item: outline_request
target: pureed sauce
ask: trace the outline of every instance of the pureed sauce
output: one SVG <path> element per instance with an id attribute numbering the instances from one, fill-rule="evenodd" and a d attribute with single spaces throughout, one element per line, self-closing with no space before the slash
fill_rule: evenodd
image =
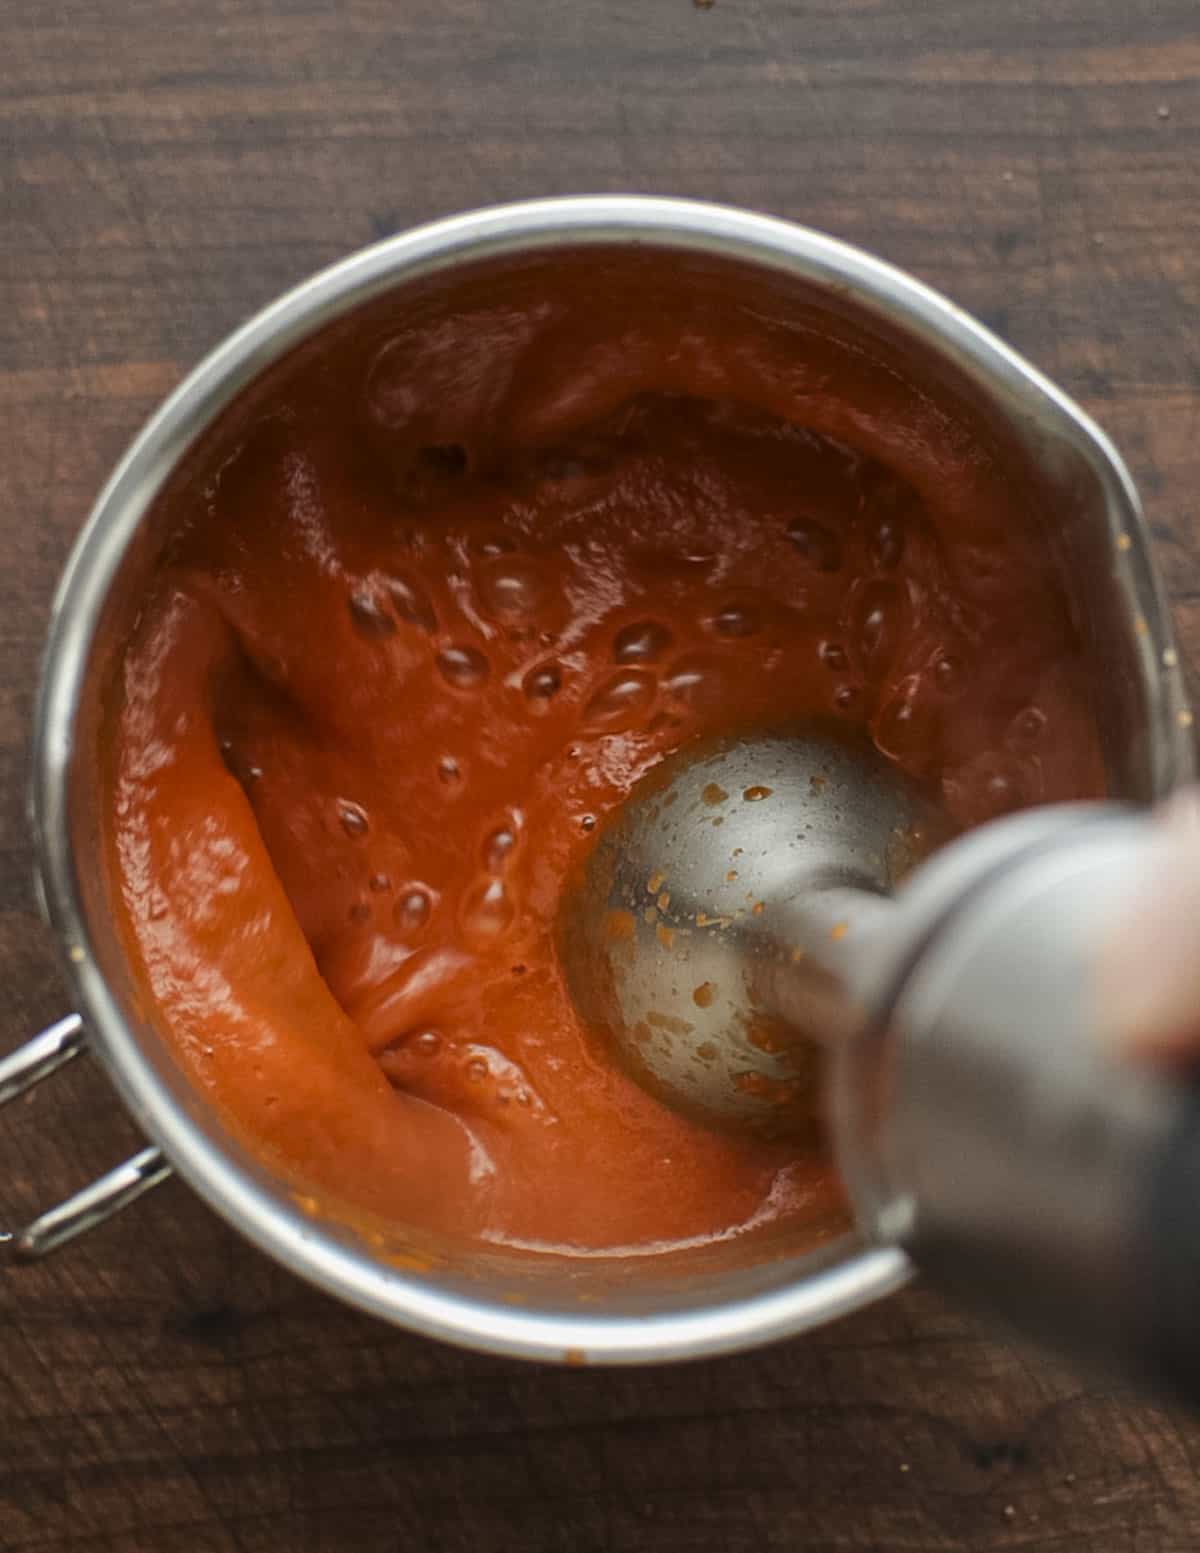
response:
<path id="1" fill-rule="evenodd" d="M 168 499 L 176 533 L 127 645 L 109 727 L 108 853 L 127 948 L 162 1028 L 196 1082 L 270 1163 L 331 1209 L 508 1245 L 569 1251 L 678 1249 L 783 1226 L 794 1249 L 838 1229 L 844 1211 L 825 1149 L 810 1142 L 728 1136 L 672 1113 L 610 1065 L 579 1025 L 555 957 L 553 926 L 565 881 L 634 783 L 664 755 L 692 739 L 820 716 L 869 733 L 882 753 L 935 789 L 960 825 L 1033 803 L 1103 791 L 1082 656 L 1047 543 L 1048 521 L 1012 459 L 946 395 L 921 386 L 866 336 L 741 285 L 737 272 L 667 256 L 591 255 L 491 268 L 349 323 L 277 372 L 228 416 Z"/>

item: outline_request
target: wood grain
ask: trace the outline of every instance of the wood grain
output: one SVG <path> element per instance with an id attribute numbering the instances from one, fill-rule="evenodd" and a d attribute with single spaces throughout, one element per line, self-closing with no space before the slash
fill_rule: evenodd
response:
<path id="1" fill-rule="evenodd" d="M 279 290 L 354 247 L 436 213 L 533 194 L 626 189 L 697 195 L 776 211 L 863 244 L 915 272 L 975 311 L 1082 400 L 1119 441 L 1142 487 L 1187 649 L 1200 653 L 1200 172 L 1200 14 L 1190 0 L 719 0 L 709 9 L 684 0 L 319 0 L 9 0 L 0 10 L 0 959 L 0 1040 L 6 1048 L 63 1009 L 64 991 L 33 907 L 23 798 L 25 746 L 40 643 L 53 583 L 95 490 L 144 415 L 208 346 Z M 176 1184 L 46 1266 L 1 1275 L 0 1548 L 118 1553 L 509 1553 L 754 1553 L 1021 1549 L 1025 1553 L 1191 1553 L 1200 1537 L 1200 1433 L 1192 1422 L 1120 1396 L 1001 1339 L 921 1290 L 806 1339 L 740 1359 L 636 1372 L 552 1371 L 465 1355 L 384 1329 L 309 1291 L 254 1253 Z M 134 1136 L 100 1075 L 83 1064 L 7 1112 L 0 1127 L 0 1213 L 14 1221 L 127 1151 Z"/>

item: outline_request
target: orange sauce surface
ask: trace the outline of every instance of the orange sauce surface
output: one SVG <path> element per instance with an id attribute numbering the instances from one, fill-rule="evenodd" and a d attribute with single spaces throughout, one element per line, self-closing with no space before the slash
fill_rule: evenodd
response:
<path id="1" fill-rule="evenodd" d="M 952 414 L 863 352 L 801 337 L 751 314 L 687 312 L 664 265 L 610 299 L 598 262 L 488 291 L 399 328 L 367 330 L 283 381 L 198 484 L 126 648 L 110 728 L 109 854 L 129 948 L 162 1027 L 192 1076 L 273 1164 L 318 1195 L 376 1216 L 519 1246 L 643 1250 L 706 1242 L 772 1223 L 793 1223 L 799 1244 L 837 1224 L 840 1196 L 826 1156 L 789 1141 L 729 1137 L 670 1112 L 594 1051 L 570 1004 L 553 948 L 563 882 L 632 785 L 667 753 L 694 738 L 820 715 L 868 730 L 881 751 L 937 790 L 962 825 L 1031 802 L 1099 793 L 1103 785 L 1080 655 L 1038 515 L 994 449 L 972 441 Z"/>

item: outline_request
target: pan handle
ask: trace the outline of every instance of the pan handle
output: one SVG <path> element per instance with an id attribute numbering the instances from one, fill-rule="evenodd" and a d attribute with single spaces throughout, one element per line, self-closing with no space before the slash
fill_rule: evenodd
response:
<path id="1" fill-rule="evenodd" d="M 172 1174 L 172 1168 L 159 1149 L 149 1145 L 20 1230 L 0 1232 L 0 1245 L 8 1246 L 17 1261 L 36 1261 L 116 1213 Z M 5 1105 L 79 1055 L 87 1045 L 82 1019 L 73 1013 L 61 1019 L 0 1060 L 0 1105 Z"/>

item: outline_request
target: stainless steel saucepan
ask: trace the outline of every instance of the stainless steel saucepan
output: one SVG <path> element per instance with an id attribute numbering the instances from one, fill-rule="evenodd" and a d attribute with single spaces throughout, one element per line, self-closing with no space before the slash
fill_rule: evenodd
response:
<path id="1" fill-rule="evenodd" d="M 434 1255 L 420 1272 L 339 1222 L 306 1214 L 289 1183 L 272 1176 L 196 1092 L 142 1009 L 114 926 L 98 850 L 99 734 L 103 701 L 126 630 L 167 537 L 160 498 L 185 465 L 219 444 L 223 417 L 268 369 L 282 370 L 297 347 L 310 362 L 329 332 L 361 308 L 394 306 L 495 266 L 603 247 L 616 267 L 648 251 L 680 256 L 680 286 L 717 284 L 740 306 L 826 319 L 828 328 L 868 332 L 880 350 L 941 387 L 1008 442 L 1055 526 L 1051 536 L 1075 619 L 1095 669 L 1096 701 L 1112 794 L 1141 802 L 1154 800 L 1194 774 L 1191 718 L 1136 491 L 1115 449 L 1089 419 L 1045 378 L 955 306 L 904 274 L 850 247 L 791 224 L 731 209 L 662 199 L 599 197 L 545 201 L 476 212 L 389 239 L 306 281 L 231 336 L 190 375 L 147 424 L 105 487 L 74 549 L 54 602 L 36 714 L 31 808 L 41 901 L 61 947 L 78 1010 L 0 1062 L 0 1104 L 86 1048 L 99 1059 L 150 1145 L 105 1177 L 8 1238 L 16 1255 L 35 1258 L 97 1223 L 176 1170 L 230 1223 L 278 1261 L 330 1292 L 396 1324 L 480 1349 L 539 1358 L 594 1362 L 664 1360 L 732 1350 L 793 1334 L 896 1290 L 911 1273 L 904 1254 L 851 1233 L 813 1253 L 774 1245 L 755 1262 L 717 1248 L 697 1257 L 555 1259 L 491 1252 Z"/>

